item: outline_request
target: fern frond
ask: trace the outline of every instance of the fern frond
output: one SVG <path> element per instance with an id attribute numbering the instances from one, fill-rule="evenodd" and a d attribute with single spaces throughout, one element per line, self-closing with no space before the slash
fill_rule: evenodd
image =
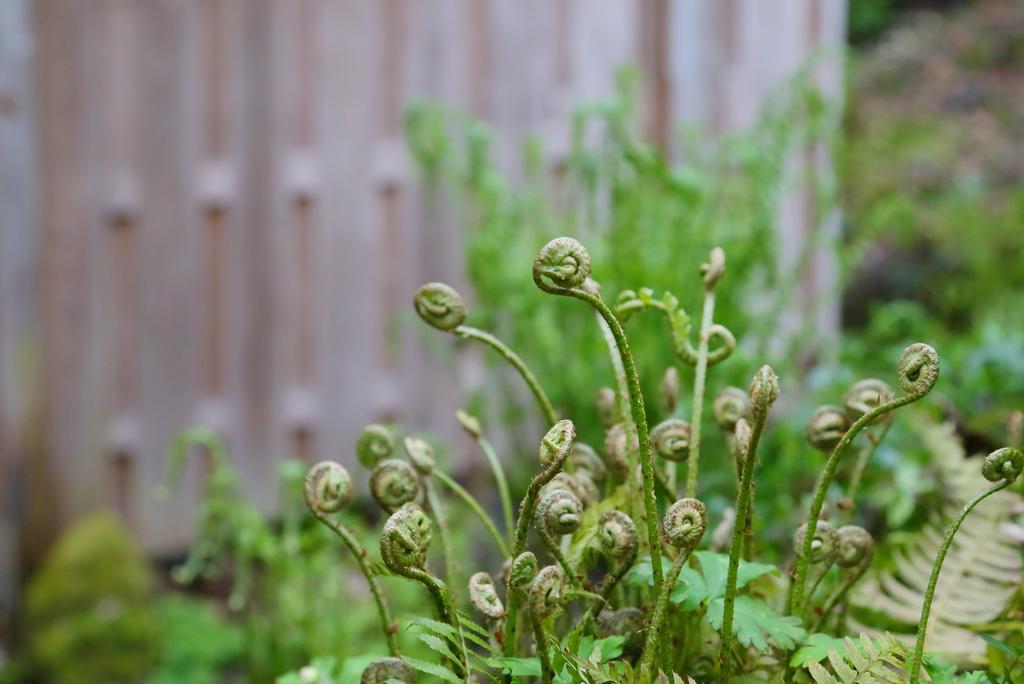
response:
<path id="1" fill-rule="evenodd" d="M 906 650 L 900 641 L 888 633 L 874 640 L 865 634 L 861 634 L 859 640 L 845 639 L 843 650 L 829 649 L 827 663 L 812 662 L 807 665 L 807 670 L 816 684 L 898 684 L 906 680 L 905 663 L 907 656 Z"/>
<path id="2" fill-rule="evenodd" d="M 985 662 L 986 643 L 966 626 L 989 623 L 1000 615 L 1020 584 L 1024 570 L 1017 536 L 1009 529 L 1016 524 L 1011 512 L 1021 506 L 1020 496 L 1005 489 L 981 503 L 963 524 L 948 553 L 938 582 L 927 635 L 926 651 L 940 653 L 949 661 L 963 665 Z M 880 568 L 870 571 L 852 592 L 851 601 L 853 616 L 847 623 L 852 630 L 875 634 L 882 624 L 907 646 L 912 645 L 933 562 L 947 524 L 970 494 L 986 486 L 976 464 L 968 459 L 950 424 L 928 424 L 918 429 L 922 440 L 932 455 L 950 495 L 949 506 L 943 518 L 937 516 L 918 532 L 903 540 L 892 550 L 893 564 L 889 569 Z"/>

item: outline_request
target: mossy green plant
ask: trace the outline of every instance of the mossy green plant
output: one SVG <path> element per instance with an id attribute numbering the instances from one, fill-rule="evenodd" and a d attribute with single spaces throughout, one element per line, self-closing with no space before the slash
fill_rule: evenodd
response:
<path id="1" fill-rule="evenodd" d="M 26 588 L 24 612 L 25 633 L 33 669 L 45 681 L 90 684 L 137 681 L 153 667 L 159 656 L 157 624 L 151 603 L 154 581 L 148 562 L 125 526 L 113 512 L 99 511 L 84 516 L 61 535 Z"/>

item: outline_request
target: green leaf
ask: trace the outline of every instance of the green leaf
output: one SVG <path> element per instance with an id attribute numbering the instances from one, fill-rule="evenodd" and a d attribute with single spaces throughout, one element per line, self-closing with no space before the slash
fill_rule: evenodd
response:
<path id="1" fill-rule="evenodd" d="M 794 616 L 781 616 L 770 608 L 764 601 L 747 596 L 736 596 L 735 613 L 733 628 L 733 635 L 745 646 L 751 646 L 760 651 L 768 651 L 770 641 L 783 650 L 791 650 L 806 637 L 806 631 L 802 628 L 800 619 Z M 716 598 L 709 603 L 706 615 L 708 621 L 717 631 L 722 628 L 724 608 L 724 598 Z"/>
<path id="2" fill-rule="evenodd" d="M 418 633 L 416 636 L 421 642 L 425 644 L 432 650 L 446 658 L 453 661 L 457 661 L 458 659 L 451 649 L 447 640 L 441 638 L 433 634 L 427 633 Z"/>
<path id="3" fill-rule="evenodd" d="M 820 633 L 815 633 L 810 635 L 804 640 L 803 644 L 793 655 L 789 664 L 795 667 L 803 667 L 812 662 L 820 662 L 826 659 L 830 650 L 842 650 L 845 644 L 843 639 Z"/>
<path id="4" fill-rule="evenodd" d="M 501 657 L 490 659 L 492 666 L 501 669 L 503 673 L 513 676 L 541 676 L 541 667 L 539 659 L 535 657 L 531 658 L 522 658 Z"/>
<path id="5" fill-rule="evenodd" d="M 414 658 L 409 656 L 403 656 L 402 659 L 411 667 L 419 671 L 439 678 L 454 684 L 462 684 L 462 680 L 452 672 L 443 666 Z"/>
<path id="6" fill-rule="evenodd" d="M 424 617 L 413 617 L 405 620 L 406 625 L 406 629 L 412 629 L 417 627 L 426 629 L 430 632 L 444 635 L 445 636 L 454 637 L 457 633 L 454 627 L 447 623 Z"/>
<path id="7" fill-rule="evenodd" d="M 671 601 L 681 604 L 683 610 L 692 611 L 714 599 L 724 597 L 728 570 L 729 556 L 709 551 L 698 551 L 694 554 L 701 564 L 699 572 L 690 566 L 684 567 L 670 596 Z M 741 561 L 739 565 L 737 577 L 737 589 L 742 588 L 751 582 L 765 575 L 779 572 L 775 566 L 769 564 Z"/>
<path id="8" fill-rule="evenodd" d="M 1010 657 L 1019 657 L 1024 656 L 1024 649 L 1013 645 L 1008 644 L 990 635 L 984 634 L 979 634 L 978 636 L 992 646 Z"/>

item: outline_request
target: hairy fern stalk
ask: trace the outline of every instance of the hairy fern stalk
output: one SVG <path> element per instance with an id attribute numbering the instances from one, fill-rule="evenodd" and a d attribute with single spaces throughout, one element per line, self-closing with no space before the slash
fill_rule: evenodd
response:
<path id="1" fill-rule="evenodd" d="M 939 581 L 944 561 L 962 577 L 963 547 L 978 548 L 978 527 L 964 521 L 989 496 L 1018 497 L 1008 488 L 1024 467 L 1024 454 L 1015 447 L 1000 448 L 985 457 L 979 476 L 960 480 L 957 510 L 933 532 L 931 545 L 915 545 L 913 567 L 900 580 L 907 589 L 889 599 L 895 619 L 911 623 L 908 634 L 870 631 L 855 613 L 865 588 L 886 580 L 873 567 L 875 541 L 864 528 L 827 519 L 829 491 L 840 482 L 840 462 L 855 462 L 845 493 L 854 500 L 862 473 L 898 409 L 926 397 L 940 379 L 939 355 L 925 343 L 908 346 L 896 363 L 895 388 L 878 378 L 857 381 L 838 404 L 817 408 L 806 426 L 807 443 L 827 455 L 803 523 L 795 530 L 789 573 L 754 559 L 756 481 L 761 463 L 771 458 L 760 449 L 782 382 L 767 364 L 754 372 L 748 389 L 726 388 L 707 407 L 735 464 L 735 505 L 717 520 L 708 511 L 698 472 L 707 375 L 730 357 L 738 341 L 714 316 L 715 286 L 726 276 L 726 254 L 716 247 L 698 273 L 706 296 L 697 332 L 676 296 L 639 287 L 608 301 L 591 272 L 590 254 L 578 240 L 559 236 L 541 247 L 531 267 L 538 289 L 589 309 L 597 321 L 592 333 L 607 340 L 610 387 L 597 395 L 606 437 L 599 449 L 578 441 L 573 421 L 560 413 L 525 360 L 492 333 L 465 325 L 469 314 L 461 295 L 448 285 L 428 282 L 415 293 L 415 310 L 428 325 L 499 353 L 521 377 L 547 430 L 536 437 L 537 458 L 526 490 L 511 492 L 500 460 L 478 419 L 460 411 L 457 418 L 485 455 L 501 500 L 500 525 L 487 506 L 442 469 L 429 442 L 410 435 L 399 441 L 393 427 L 367 425 L 355 447 L 357 462 L 368 471 L 369 491 L 386 516 L 379 542 L 380 565 L 362 545 L 344 511 L 355 498 L 355 479 L 343 465 L 325 461 L 308 470 L 305 499 L 316 519 L 341 540 L 361 572 L 389 652 L 365 668 L 362 682 L 414 682 L 418 676 L 442 681 L 643 682 L 792 681 L 828 683 L 915 682 L 949 670 L 941 660 L 925 653 L 929 625 L 948 630 L 949 589 Z M 663 320 L 667 342 L 681 366 L 694 368 L 690 416 L 679 409 L 680 373 L 672 368 L 661 384 L 661 420 L 656 422 L 642 391 L 626 328 L 629 319 L 648 309 Z M 432 609 L 426 614 L 396 617 L 388 598 L 389 581 L 413 582 Z M 488 546 L 471 557 L 491 559 L 478 569 L 452 548 L 452 526 L 469 526 Z M 1006 565 L 989 568 L 985 582 L 1006 578 Z M 977 471 L 977 464 L 961 459 L 960 468 Z M 844 509 L 855 516 L 856 501 L 847 499 Z"/>

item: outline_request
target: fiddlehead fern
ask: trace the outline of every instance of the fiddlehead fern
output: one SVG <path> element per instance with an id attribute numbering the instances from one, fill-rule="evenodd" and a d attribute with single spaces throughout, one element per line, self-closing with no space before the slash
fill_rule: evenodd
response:
<path id="1" fill-rule="evenodd" d="M 877 387 L 870 391 L 858 393 L 859 399 L 847 403 L 846 408 L 858 412 L 863 408 L 869 408 L 856 419 L 831 452 L 816 488 L 808 513 L 807 529 L 815 529 L 823 508 L 828 489 L 834 477 L 839 461 L 862 430 L 891 411 L 925 397 L 934 387 L 940 374 L 940 360 L 934 349 L 924 343 L 915 343 L 904 350 L 897 364 L 897 377 L 902 396 L 890 396 L 883 400 L 881 388 Z M 807 577 L 811 536 L 805 538 L 805 547 L 797 556 L 790 593 L 789 613 L 796 615 L 802 613 Z M 872 408 L 870 404 L 876 401 L 880 402 Z"/>
<path id="2" fill-rule="evenodd" d="M 670 418 L 656 425 L 651 431 L 650 435 L 651 445 L 659 456 L 673 462 L 683 462 L 687 460 L 690 452 L 691 440 L 691 427 L 689 423 L 681 419 L 675 418 Z"/>
<path id="3" fill-rule="evenodd" d="M 858 381 L 852 385 L 843 398 L 843 406 L 851 421 L 855 421 L 865 414 L 891 400 L 894 395 L 890 386 L 882 380 L 871 378 Z M 888 418 L 890 414 L 886 414 L 882 417 Z"/>
<path id="4" fill-rule="evenodd" d="M 487 617 L 496 620 L 502 618 L 505 614 L 504 607 L 500 598 L 497 593 L 495 585 L 489 573 L 481 571 L 471 576 L 468 585 L 470 601 L 477 610 Z"/>
<path id="5" fill-rule="evenodd" d="M 598 539 L 600 552 L 614 564 L 601 585 L 601 596 L 606 602 L 614 588 L 634 564 L 639 548 L 639 537 L 636 525 L 626 513 L 618 510 L 605 511 L 599 520 Z M 595 602 L 593 612 L 598 615 L 605 602 Z"/>
<path id="6" fill-rule="evenodd" d="M 455 289 L 445 284 L 433 282 L 425 284 L 418 289 L 414 297 L 414 309 L 426 323 L 442 331 L 451 332 L 465 339 L 474 339 L 487 345 L 497 352 L 516 369 L 534 396 L 547 422 L 552 425 L 558 418 L 553 406 L 536 377 L 519 355 L 491 333 L 464 325 L 467 311 L 463 300 Z"/>
<path id="7" fill-rule="evenodd" d="M 843 577 L 821 608 L 813 630 L 819 631 L 824 623 L 853 586 L 863 575 L 870 565 L 874 552 L 874 540 L 866 530 L 856 525 L 844 525 L 837 530 L 839 543 L 834 563 L 842 569 Z"/>
<path id="8" fill-rule="evenodd" d="M 520 506 L 513 549 L 513 555 L 518 561 L 525 550 L 529 525 L 533 520 L 541 490 L 563 467 L 568 457 L 575 435 L 575 425 L 569 420 L 561 420 L 554 424 L 541 441 L 539 452 L 539 460 L 542 470 L 531 480 Z M 517 602 L 512 600 L 513 595 L 510 588 L 505 633 L 505 656 L 515 656 L 517 621 Z"/>
<path id="9" fill-rule="evenodd" d="M 808 443 L 813 447 L 819 450 L 829 452 L 839 443 L 849 426 L 847 415 L 842 408 L 832 405 L 824 405 L 816 408 L 812 413 L 807 423 L 805 433 Z"/>
<path id="10" fill-rule="evenodd" d="M 304 492 L 307 505 L 314 514 L 318 516 L 333 514 L 348 507 L 352 502 L 354 495 L 354 489 L 352 479 L 346 468 L 335 462 L 326 461 L 317 464 L 308 471 L 304 484 Z"/>
<path id="11" fill-rule="evenodd" d="M 416 469 L 408 462 L 398 459 L 390 458 L 378 462 L 372 471 L 369 484 L 371 494 L 380 507 L 388 513 L 393 513 L 407 503 L 415 501 L 419 497 L 421 488 L 421 481 Z"/>
<path id="12" fill-rule="evenodd" d="M 794 536 L 794 553 L 801 554 L 806 544 L 810 549 L 810 554 L 806 560 L 809 565 L 818 567 L 818 574 L 812 583 L 808 595 L 808 605 L 818 585 L 836 559 L 840 551 L 840 538 L 836 529 L 828 521 L 820 520 L 816 522 L 816 529 L 810 540 L 807 540 L 807 524 L 800 525 Z"/>
<path id="13" fill-rule="evenodd" d="M 708 524 L 708 516 L 704 504 L 696 499 L 685 498 L 676 502 L 668 509 L 661 523 L 661 534 L 664 542 L 678 550 L 676 557 L 659 589 L 659 593 L 647 635 L 640 663 L 641 680 L 649 679 L 659 645 L 667 657 L 669 649 L 661 645 L 661 632 L 667 612 L 668 599 L 675 586 L 678 576 L 690 555 L 702 538 Z"/>
<path id="14" fill-rule="evenodd" d="M 440 620 L 449 624 L 454 630 L 450 639 L 452 650 L 456 655 L 455 666 L 460 677 L 465 677 L 468 672 L 467 654 L 456 607 L 449 591 L 443 582 L 430 574 L 425 568 L 427 553 L 432 537 L 431 522 L 426 513 L 416 503 L 407 503 L 392 514 L 385 523 L 380 540 L 380 552 L 385 565 L 396 574 L 418 582 L 428 590 L 435 604 L 435 608 Z"/>
<path id="15" fill-rule="evenodd" d="M 352 554 L 367 582 L 375 602 L 389 650 L 393 657 L 399 654 L 396 636 L 397 625 L 393 621 L 386 601 L 375 578 L 366 561 L 367 552 L 350 529 L 331 516 L 349 506 L 353 500 L 354 492 L 351 476 L 345 468 L 338 463 L 326 461 L 316 464 L 307 473 L 304 484 L 304 493 L 307 506 L 317 519 L 340 538 Z"/>
<path id="16" fill-rule="evenodd" d="M 590 446 L 581 442 L 575 442 L 572 447 L 568 459 L 568 467 L 572 472 L 586 474 L 595 484 L 604 481 L 607 475 L 607 468 L 604 462 Z"/>
<path id="17" fill-rule="evenodd" d="M 611 567 L 601 585 L 600 593 L 574 628 L 569 638 L 570 647 L 575 647 L 593 617 L 600 617 L 614 588 L 634 564 L 639 548 L 639 533 L 633 520 L 624 512 L 615 509 L 604 512 L 599 520 L 596 538 L 599 552 L 608 559 Z"/>
<path id="18" fill-rule="evenodd" d="M 436 467 L 433 449 L 429 443 L 420 438 L 408 436 L 403 439 L 404 449 L 409 462 L 421 476 L 420 481 L 429 511 L 436 521 L 445 569 L 445 579 L 450 583 L 456 582 L 456 570 L 446 510 L 434 486 L 432 475 L 444 481 L 448 481 Z M 405 477 L 392 473 L 389 483 L 393 490 L 391 500 L 404 504 L 402 488 Z M 371 478 L 371 490 L 375 489 L 373 476 Z M 375 476 L 381 464 L 377 468 L 374 472 Z M 383 486 L 383 479 L 378 486 Z M 407 500 L 413 501 L 415 497 Z"/>
<path id="19" fill-rule="evenodd" d="M 730 386 L 723 389 L 716 397 L 713 403 L 713 418 L 720 429 L 725 433 L 731 435 L 735 428 L 737 422 L 742 418 L 750 418 L 750 400 L 746 392 L 739 388 Z"/>
<path id="20" fill-rule="evenodd" d="M 376 660 L 370 663 L 363 671 L 360 680 L 360 684 L 387 684 L 396 681 L 408 684 L 414 684 L 416 680 L 415 670 L 398 657 L 390 657 Z"/>
<path id="21" fill-rule="evenodd" d="M 561 237 L 548 242 L 535 257 L 532 272 L 534 282 L 540 289 L 552 294 L 575 297 L 591 305 L 601 316 L 614 337 L 626 376 L 632 422 L 636 425 L 642 476 L 644 507 L 655 584 L 660 585 L 663 574 L 658 536 L 654 465 L 649 452 L 646 415 L 636 366 L 621 324 L 599 295 L 584 287 L 590 276 L 590 257 L 583 245 L 571 238 Z"/>
<path id="22" fill-rule="evenodd" d="M 604 453 L 609 467 L 619 478 L 627 478 L 629 471 L 629 453 L 636 453 L 639 446 L 638 442 L 629 443 L 626 426 L 624 422 L 615 423 L 606 433 L 604 444 Z"/>
<path id="23" fill-rule="evenodd" d="M 527 595 L 527 603 L 530 615 L 538 657 L 540 661 L 542 672 L 541 679 L 546 684 L 552 682 L 555 674 L 551 660 L 548 645 L 548 636 L 543 622 L 560 609 L 566 582 L 566 578 L 559 566 L 546 566 L 539 571 L 530 585 Z"/>
<path id="24" fill-rule="evenodd" d="M 736 519 L 730 544 L 729 559 L 724 599 L 722 631 L 723 642 L 731 639 L 739 564 L 744 539 L 752 536 L 753 469 L 757 461 L 757 448 L 770 410 L 780 393 L 778 377 L 770 366 L 764 365 L 754 375 L 749 389 L 751 425 L 742 418 L 736 423 L 735 442 L 738 456 L 742 465 L 740 481 L 735 505 Z M 728 649 L 723 649 L 721 663 L 726 666 Z"/>
<path id="25" fill-rule="evenodd" d="M 583 505 L 579 498 L 570 490 L 556 487 L 545 492 L 539 501 L 536 514 L 538 532 L 545 545 L 563 569 L 567 578 L 575 582 L 575 572 L 561 551 L 558 540 L 561 536 L 575 532 L 581 524 Z"/>
<path id="26" fill-rule="evenodd" d="M 984 459 L 981 470 L 985 479 L 995 484 L 978 493 L 966 503 L 948 529 L 939 548 L 928 583 L 918 624 L 916 644 L 909 666 L 910 684 L 916 684 L 919 680 L 931 607 L 941 569 L 954 537 L 967 516 L 982 500 L 1007 487 L 1016 480 L 1024 469 L 1024 452 L 1014 447 L 1005 447 L 992 452 Z"/>
<path id="27" fill-rule="evenodd" d="M 436 282 L 431 282 L 421 286 L 414 295 L 414 307 L 418 315 L 427 323 L 433 327 L 446 332 L 453 331 L 464 323 L 467 315 L 467 310 L 461 295 L 453 288 L 447 284 Z"/>
<path id="28" fill-rule="evenodd" d="M 356 455 L 361 464 L 368 469 L 374 468 L 379 462 L 392 456 L 395 446 L 393 436 L 388 428 L 379 424 L 369 424 L 361 432 L 356 443 Z"/>

